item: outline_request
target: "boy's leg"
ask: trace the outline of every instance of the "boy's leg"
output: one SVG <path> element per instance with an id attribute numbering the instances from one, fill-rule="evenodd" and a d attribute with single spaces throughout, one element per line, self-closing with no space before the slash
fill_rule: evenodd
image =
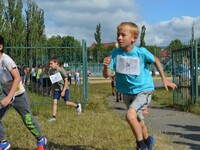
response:
<path id="1" fill-rule="evenodd" d="M 146 128 L 147 127 L 143 124 L 143 127 L 142 124 L 139 122 L 144 119 L 144 117 L 142 113 L 142 108 L 150 102 L 152 93 L 151 91 L 145 91 L 134 95 L 123 95 L 123 99 L 128 109 L 126 116 L 128 122 L 131 127 L 132 130 L 135 136 L 138 149 L 139 148 L 147 148 L 145 142 L 144 143 L 144 138 L 143 136 L 148 136 Z M 145 122 L 141 122 L 143 123 Z M 144 135 L 143 134 L 144 131 Z"/>
<path id="2" fill-rule="evenodd" d="M 148 150 L 153 150 L 155 142 L 155 141 L 154 137 L 149 135 L 148 132 L 147 128 L 145 124 L 144 120 L 140 121 L 140 122 L 142 129 L 143 137 L 144 141 L 147 146 Z"/>
<path id="3" fill-rule="evenodd" d="M 129 124 L 134 134 L 137 141 L 139 141 L 143 140 L 142 129 L 140 124 L 137 118 L 137 114 L 135 110 L 133 108 L 129 108 L 126 114 L 126 117 L 127 121 Z"/>
<path id="4" fill-rule="evenodd" d="M 54 91 L 53 94 L 53 102 L 52 111 L 52 115 L 50 119 L 47 121 L 51 121 L 49 122 L 54 121 L 56 120 L 57 107 L 59 98 L 60 98 L 61 91 Z"/>
<path id="5" fill-rule="evenodd" d="M 71 106 L 76 108 L 79 115 L 82 111 L 81 104 L 79 103 L 76 104 L 76 103 L 69 101 L 69 90 L 66 90 L 65 92 L 65 96 L 63 98 L 65 102 L 65 103 L 67 106 Z"/>
<path id="6" fill-rule="evenodd" d="M 58 100 L 56 99 L 54 99 L 53 102 L 52 115 L 56 117 L 57 110 Z"/>
<path id="7" fill-rule="evenodd" d="M 1 143 L 4 139 L 5 141 L 6 135 L 5 130 L 3 126 L 3 122 L 2 121 L 4 116 L 9 108 L 9 106 L 5 107 L 0 109 L 0 141 Z"/>
<path id="8" fill-rule="evenodd" d="M 52 113 L 52 115 L 50 119 L 48 120 L 49 122 L 56 121 L 56 117 L 57 109 L 58 100 L 57 99 L 53 99 Z"/>
<path id="9" fill-rule="evenodd" d="M 64 97 L 62 97 L 64 100 L 66 105 L 68 106 L 77 107 L 77 104 L 73 102 L 70 102 L 69 99 L 69 92 L 68 88 L 65 92 L 65 93 Z"/>
<path id="10" fill-rule="evenodd" d="M 65 104 L 68 106 L 77 107 L 78 104 L 74 103 L 75 102 L 65 101 Z"/>
<path id="11" fill-rule="evenodd" d="M 27 128 L 37 140 L 39 140 L 43 137 L 41 133 L 41 131 L 38 124 L 33 117 L 30 111 L 30 105 L 28 99 L 26 91 L 24 94 L 18 97 L 15 97 L 15 99 L 13 103 L 12 104 L 15 109 L 20 115 L 24 123 Z"/>
<path id="12" fill-rule="evenodd" d="M 140 120 L 140 124 L 142 131 L 143 139 L 147 139 L 148 137 L 148 131 L 144 121 L 143 119 L 141 122 Z"/>

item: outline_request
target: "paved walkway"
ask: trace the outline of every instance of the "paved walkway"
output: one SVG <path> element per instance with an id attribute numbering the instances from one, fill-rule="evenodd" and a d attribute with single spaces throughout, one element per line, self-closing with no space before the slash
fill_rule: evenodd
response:
<path id="1" fill-rule="evenodd" d="M 145 121 L 147 125 L 153 132 L 157 132 L 165 134 L 172 136 L 173 140 L 173 142 L 177 144 L 184 145 L 185 149 L 186 150 L 200 150 L 200 116 L 190 113 L 186 112 L 182 112 L 174 109 L 168 108 L 161 106 L 150 106 L 149 109 L 149 114 L 145 119 Z M 115 110 L 120 113 L 124 114 L 126 111 L 125 105 L 121 102 L 117 103 L 114 96 L 109 96 L 109 101 L 111 102 L 109 106 L 110 108 Z M 156 83 L 157 88 L 158 87 L 163 85 L 160 83 Z"/>

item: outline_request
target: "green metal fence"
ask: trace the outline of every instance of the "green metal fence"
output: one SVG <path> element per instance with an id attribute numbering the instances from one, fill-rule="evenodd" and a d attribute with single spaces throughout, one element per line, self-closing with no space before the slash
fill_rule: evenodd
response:
<path id="1" fill-rule="evenodd" d="M 57 47 L 45 46 L 23 47 L 19 47 L 14 46 L 12 47 L 5 47 L 4 52 L 5 53 L 9 55 L 16 63 L 18 65 L 19 69 L 23 67 L 24 66 L 28 67 L 31 69 L 34 65 L 39 67 L 39 66 L 44 70 L 46 65 L 47 66 L 48 66 L 49 60 L 51 57 L 55 57 L 59 58 L 60 62 L 63 64 L 66 71 L 72 66 L 75 68 L 70 68 L 74 71 L 79 71 L 80 73 L 80 84 L 76 84 L 73 81 L 71 86 L 70 84 L 70 96 L 71 100 L 76 101 L 80 101 L 84 103 L 87 103 L 88 91 L 87 78 L 87 54 L 86 41 L 82 39 L 82 43 L 79 45 L 75 45 L 68 47 Z M 38 85 L 37 83 L 32 82 L 32 78 L 29 73 L 29 76 L 27 76 L 27 85 L 25 86 L 28 91 L 29 91 L 30 95 L 34 95 L 31 98 L 31 102 L 35 104 L 40 103 L 44 104 L 46 103 L 50 103 L 49 99 L 51 98 L 49 95 L 48 90 L 49 92 L 49 87 L 43 87 L 42 85 Z M 34 93 L 43 97 L 39 100 L 35 98 Z M 73 64 L 75 65 L 70 65 Z"/>
<path id="2" fill-rule="evenodd" d="M 187 44 L 182 48 L 174 50 L 172 50 L 172 60 L 173 58 L 172 65 L 172 70 L 173 82 L 175 82 L 176 83 L 178 88 L 174 91 L 173 98 L 173 100 L 174 104 L 181 105 L 186 106 L 184 105 L 189 105 L 200 104 L 199 93 L 199 83 L 198 79 L 199 73 L 199 65 L 198 54 L 200 50 L 200 48 L 198 45 L 198 40 L 195 40 L 194 44 Z"/>

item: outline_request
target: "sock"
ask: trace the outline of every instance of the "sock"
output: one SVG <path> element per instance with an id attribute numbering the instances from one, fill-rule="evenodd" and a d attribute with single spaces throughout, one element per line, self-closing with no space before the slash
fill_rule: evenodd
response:
<path id="1" fill-rule="evenodd" d="M 148 137 L 147 139 L 144 139 L 144 141 L 146 145 L 150 145 L 151 144 L 151 140 L 149 136 Z"/>
<path id="2" fill-rule="evenodd" d="M 38 140 L 38 142 L 42 142 L 43 140 L 43 136 L 42 138 Z"/>
<path id="3" fill-rule="evenodd" d="M 4 140 L 0 141 L 0 143 L 3 143 L 7 141 L 5 138 Z"/>
<path id="4" fill-rule="evenodd" d="M 145 144 L 144 140 L 140 140 L 142 141 L 136 141 L 138 149 L 139 148 L 146 148 L 146 144 Z"/>

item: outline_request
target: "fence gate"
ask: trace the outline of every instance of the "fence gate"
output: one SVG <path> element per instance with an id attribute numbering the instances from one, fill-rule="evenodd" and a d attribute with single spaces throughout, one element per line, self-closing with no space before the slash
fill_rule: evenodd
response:
<path id="1" fill-rule="evenodd" d="M 198 88 L 199 88 L 198 82 L 199 68 L 199 63 L 198 56 L 200 49 L 198 46 L 198 40 L 195 40 L 194 45 L 192 47 L 190 43 L 185 45 L 184 48 L 176 49 L 177 50 L 172 50 L 172 72 L 173 82 L 177 84 L 177 88 L 174 92 L 173 97 L 173 101 L 175 105 L 180 105 L 184 106 L 188 105 L 199 104 L 199 92 Z"/>

